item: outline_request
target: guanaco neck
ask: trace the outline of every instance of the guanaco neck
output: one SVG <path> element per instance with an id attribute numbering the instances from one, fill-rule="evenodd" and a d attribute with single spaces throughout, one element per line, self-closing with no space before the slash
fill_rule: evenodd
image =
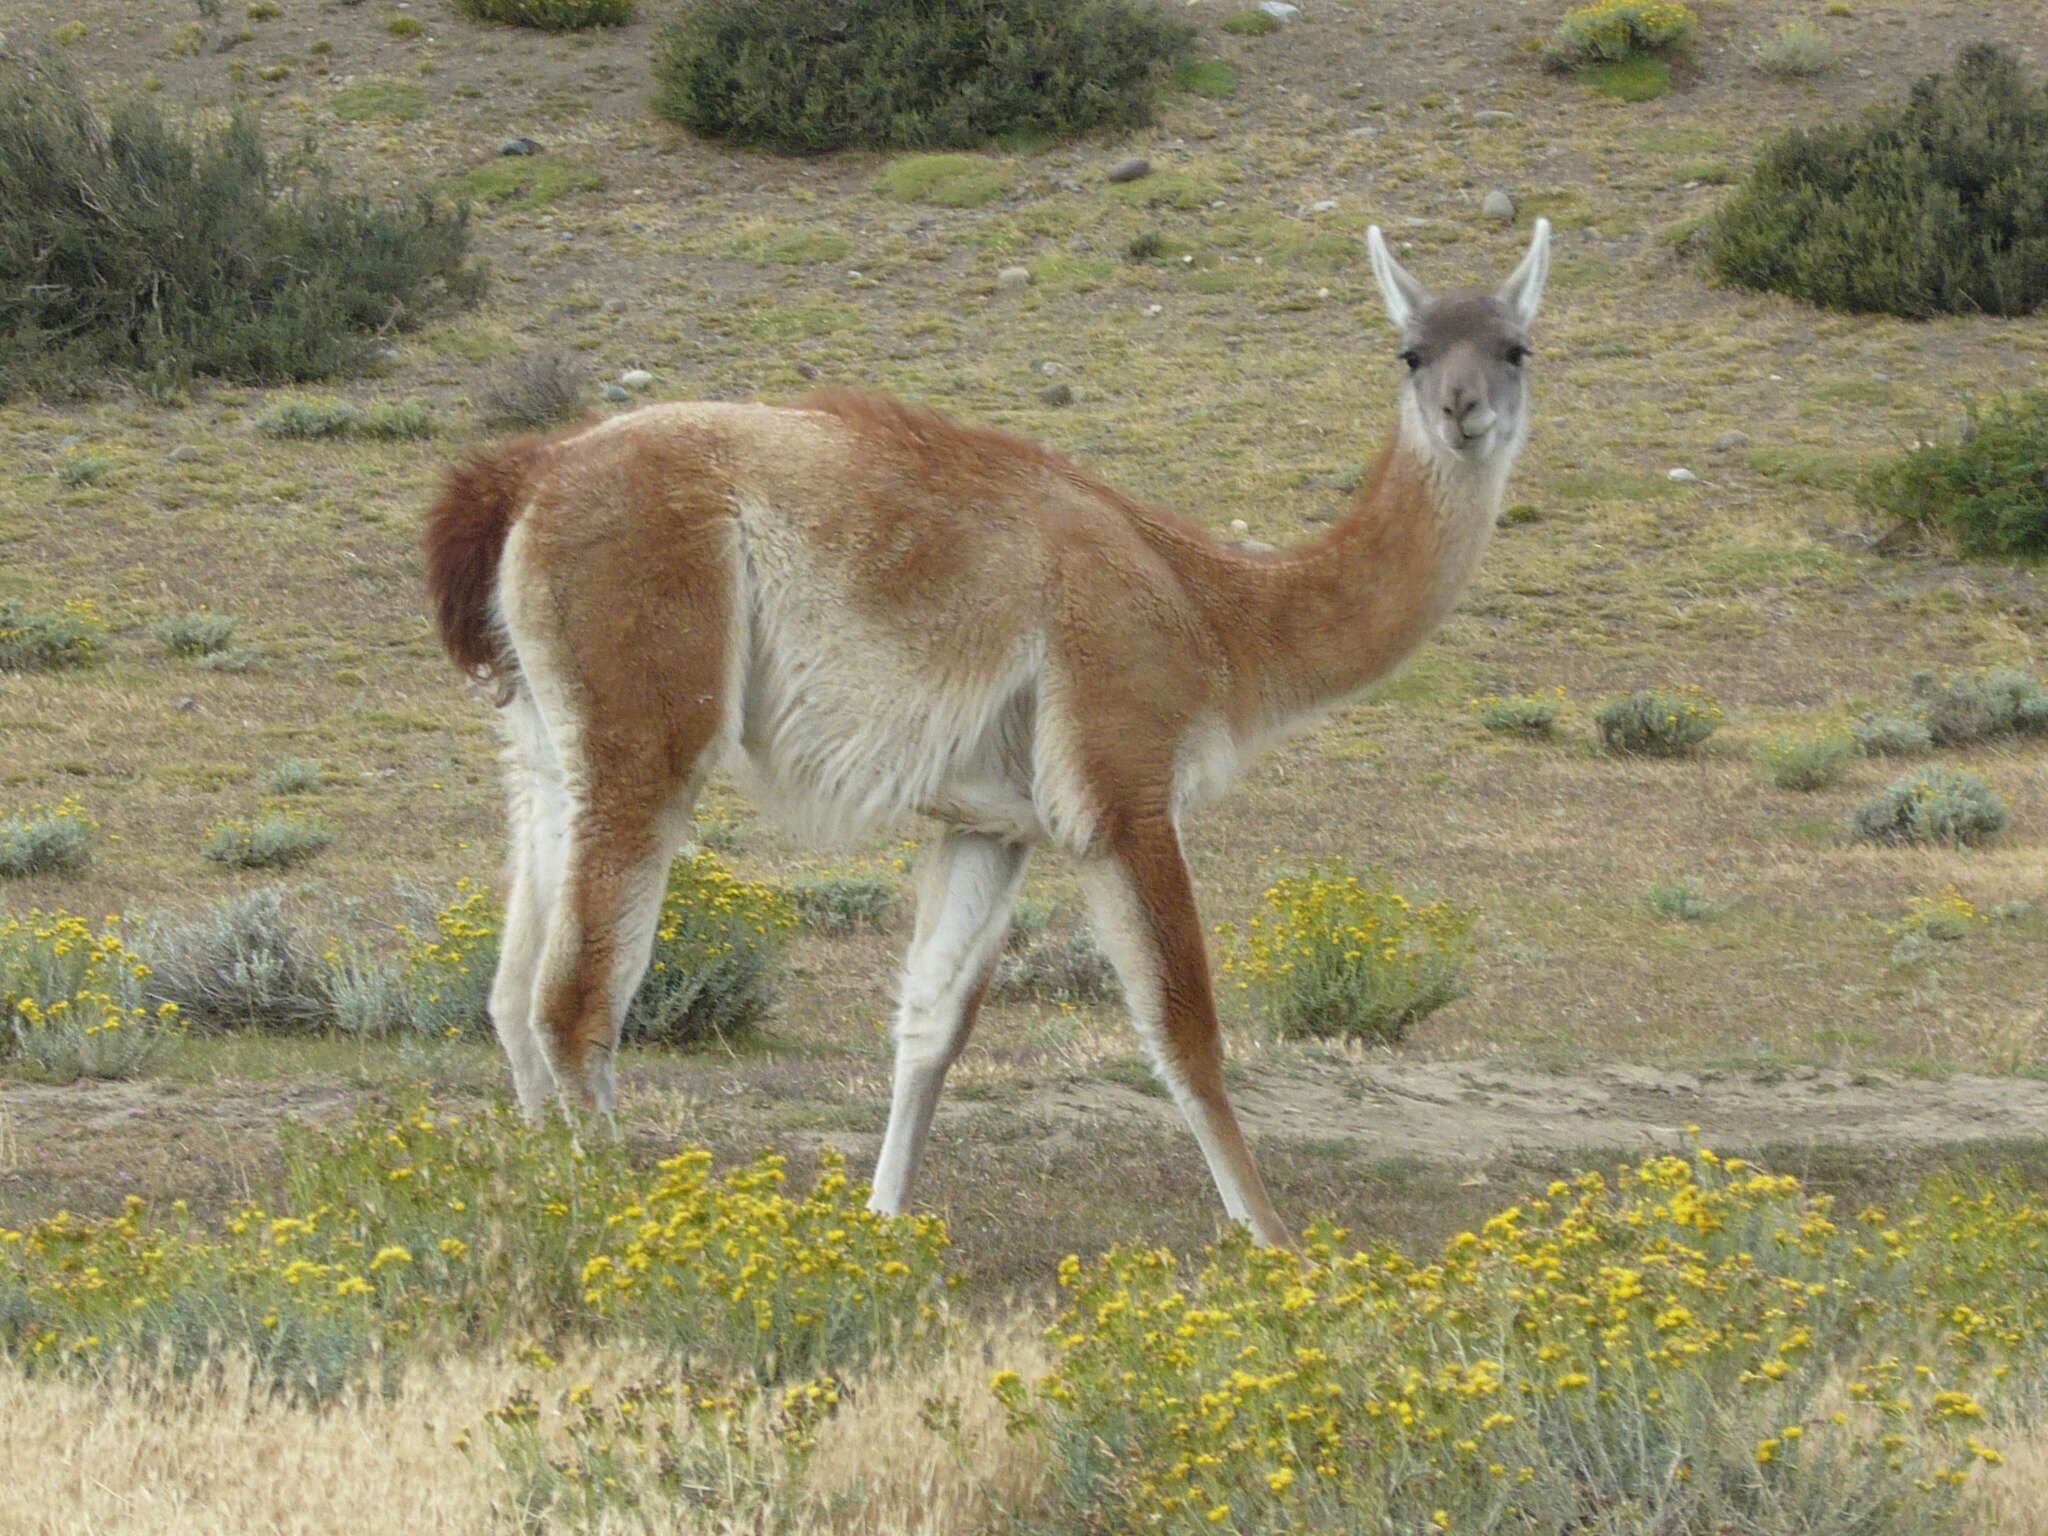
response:
<path id="1" fill-rule="evenodd" d="M 1321 538 L 1245 570 L 1246 631 L 1258 637 L 1240 681 L 1245 723 L 1258 732 L 1274 731 L 1303 716 L 1341 703 L 1392 671 L 1446 617 L 1472 576 L 1493 532 L 1519 440 L 1476 464 L 1458 460 L 1432 446 L 1413 395 L 1405 391 L 1395 433 L 1364 481 L 1348 515 Z"/>

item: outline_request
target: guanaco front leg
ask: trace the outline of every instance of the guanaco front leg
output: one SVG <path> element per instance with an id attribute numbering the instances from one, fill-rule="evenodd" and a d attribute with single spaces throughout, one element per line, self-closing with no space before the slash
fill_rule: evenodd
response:
<path id="1" fill-rule="evenodd" d="M 1029 848 L 980 835 L 948 832 L 932 851 L 921 874 L 914 935 L 906 958 L 897 1023 L 893 1093 L 890 1116 L 876 1170 L 870 1209 L 892 1213 L 903 1210 L 922 1155 L 945 1076 L 964 1046 L 1008 928 L 1010 912 L 1028 862 Z"/>
<path id="2" fill-rule="evenodd" d="M 1177 834 L 1165 813 L 1127 826 L 1103 854 L 1083 862 L 1082 881 L 1104 947 L 1118 973 L 1135 1024 L 1200 1147 L 1229 1217 L 1248 1226 L 1262 1244 L 1292 1248 L 1295 1242 L 1273 1208 L 1224 1088 L 1220 1032 L 1199 916 Z"/>

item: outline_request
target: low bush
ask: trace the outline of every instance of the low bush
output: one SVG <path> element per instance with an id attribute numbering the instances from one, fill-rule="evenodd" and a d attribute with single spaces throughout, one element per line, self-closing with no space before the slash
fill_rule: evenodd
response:
<path id="1" fill-rule="evenodd" d="M 1908 716 L 1873 713 L 1860 716 L 1848 729 L 1858 748 L 1867 756 L 1916 756 L 1932 750 L 1933 739 L 1924 720 Z"/>
<path id="2" fill-rule="evenodd" d="M 68 488 L 100 484 L 114 469 L 114 461 L 105 456 L 88 452 L 68 453 L 59 463 L 55 476 L 59 484 Z"/>
<path id="3" fill-rule="evenodd" d="M 1242 36 L 1265 36 L 1280 32 L 1282 25 L 1278 18 L 1268 12 L 1257 9 L 1249 9 L 1226 16 L 1219 24 L 1219 29 L 1226 33 Z"/>
<path id="4" fill-rule="evenodd" d="M 230 646 L 238 626 L 236 618 L 203 610 L 168 616 L 152 625 L 152 635 L 169 655 L 196 658 L 222 652 Z"/>
<path id="5" fill-rule="evenodd" d="M 423 401 L 376 402 L 365 409 L 354 429 L 354 436 L 375 441 L 421 440 L 434 436 L 438 429 L 431 407 Z"/>
<path id="6" fill-rule="evenodd" d="M 255 429 L 266 436 L 283 440 L 304 440 L 348 437 L 362 420 L 362 411 L 350 402 L 334 398 L 305 397 L 281 401 L 258 416 L 254 423 Z"/>
<path id="7" fill-rule="evenodd" d="M 316 789 L 321 785 L 324 775 L 324 766 L 318 759 L 290 758 L 276 763 L 265 775 L 264 786 L 268 793 L 281 796 L 306 793 Z"/>
<path id="8" fill-rule="evenodd" d="M 1934 897 L 1909 897 L 1904 915 L 1886 930 L 1895 941 L 1915 934 L 1938 943 L 1958 943 L 1986 924 L 1990 920 L 1978 912 L 1974 905 L 1951 884 L 1943 887 Z"/>
<path id="9" fill-rule="evenodd" d="M 1916 674 L 1911 681 L 1930 738 L 1936 746 L 1962 745 L 1992 736 L 2048 731 L 2048 691 L 2030 673 L 2003 667 L 1975 675 Z"/>
<path id="10" fill-rule="evenodd" d="M 1596 3 L 1568 10 L 1545 50 L 1546 61 L 1558 69 L 1590 64 L 1617 63 L 1685 47 L 1697 31 L 1697 14 L 1679 0 L 1596 0 Z"/>
<path id="11" fill-rule="evenodd" d="M 69 599 L 58 611 L 32 610 L 16 600 L 0 600 L 0 671 L 48 670 L 85 664 L 98 656 L 107 628 L 88 599 Z"/>
<path id="12" fill-rule="evenodd" d="M 654 110 L 699 134 L 795 152 L 860 146 L 916 149 L 974 145 L 1005 135 L 1064 138 L 1149 123 L 1161 79 L 1191 48 L 1195 30 L 1146 0 L 856 0 L 823 7 L 806 0 L 695 0 L 663 34 L 655 66 Z"/>
<path id="13" fill-rule="evenodd" d="M 1757 757 L 1767 779 L 1778 788 L 1811 793 L 1838 784 L 1845 775 L 1857 751 L 1857 739 L 1846 731 L 1811 735 L 1780 734 L 1765 741 L 1757 749 Z"/>
<path id="14" fill-rule="evenodd" d="M 1780 21 L 1774 35 L 1757 46 L 1757 64 L 1764 72 L 1784 78 L 1811 78 L 1827 72 L 1835 63 L 1834 51 L 1820 28 L 1810 21 L 1801 18 Z"/>
<path id="15" fill-rule="evenodd" d="M 265 384 L 351 373 L 371 366 L 382 337 L 479 297 L 484 277 L 470 262 L 466 210 L 427 193 L 400 200 L 348 189 L 310 155 L 273 156 L 252 113 L 194 129 L 171 124 L 146 100 L 124 101 L 100 118 L 69 66 L 47 54 L 0 57 L 0 294 L 0 397 L 25 390 L 66 394 L 94 389 L 110 373 L 133 372 L 160 391 L 196 373 Z"/>
<path id="16" fill-rule="evenodd" d="M 156 1058 L 179 1026 L 175 1004 L 151 1005 L 143 989 L 150 969 L 132 949 L 118 919 L 109 919 L 97 933 L 85 919 L 66 913 L 34 910 L 21 917 L 0 917 L 0 1052 L 43 1080 L 67 1082 L 82 1078 L 118 1079 L 138 1075 Z M 0 1286 L 0 1330 L 4 1330 L 8 1299 Z"/>
<path id="17" fill-rule="evenodd" d="M 288 910 L 279 891 L 251 892 L 222 901 L 193 921 L 150 933 L 146 946 L 152 963 L 145 990 L 151 1004 L 172 1003 L 189 1024 L 218 1029 L 248 1028 L 284 1032 L 305 1032 L 328 1027 L 335 1012 L 327 959 Z"/>
<path id="18" fill-rule="evenodd" d="M 791 886 L 786 893 L 791 908 L 800 924 L 820 931 L 835 932 L 879 928 L 892 918 L 901 903 L 894 881 L 880 875 L 855 871 L 824 874 Z"/>
<path id="19" fill-rule="evenodd" d="M 1564 690 L 1560 688 L 1552 692 L 1504 698 L 1490 695 L 1474 700 L 1473 705 L 1482 726 L 1491 731 L 1505 735 L 1551 736 L 1564 699 Z"/>
<path id="20" fill-rule="evenodd" d="M 1232 1240 L 1189 1260 L 1147 1245 L 1062 1261 L 1052 1369 L 1033 1380 L 999 1370 L 991 1383 L 1011 1422 L 1049 1457 L 1047 1529 L 1346 1533 L 1931 1532 L 1966 1528 L 1973 1470 L 2004 1460 L 1992 1441 L 2030 1425 L 2043 1384 L 2041 1265 L 2048 1215 L 2025 1188 L 1930 1186 L 1897 1210 L 1840 1211 L 1793 1179 L 1703 1150 L 1554 1182 L 1450 1240 L 1432 1261 L 1380 1247 L 1340 1253 L 1341 1231 L 1311 1228 L 1303 1255 Z"/>
<path id="21" fill-rule="evenodd" d="M 549 31 L 572 31 L 601 26 L 621 26 L 631 23 L 637 15 L 637 0 L 456 0 L 457 8 L 474 20 L 524 26 Z"/>
<path id="22" fill-rule="evenodd" d="M 1891 844 L 1933 842 L 1973 845 L 2003 829 L 2010 819 L 2007 808 L 1988 783 L 1975 773 L 1934 764 L 1899 777 L 1879 796 L 1859 807 L 1850 818 L 1850 832 L 1856 840 Z"/>
<path id="23" fill-rule="evenodd" d="M 285 868 L 309 860 L 333 843 L 335 832 L 320 818 L 289 811 L 276 810 L 264 812 L 252 821 L 225 819 L 214 827 L 201 849 L 203 857 L 232 868 L 249 869 Z"/>
<path id="24" fill-rule="evenodd" d="M 581 384 L 563 354 L 542 350 L 511 361 L 488 385 L 480 402 L 485 420 L 494 425 L 542 428 L 570 420 L 588 409 Z"/>
<path id="25" fill-rule="evenodd" d="M 1041 923 L 1040 928 L 1011 944 L 999 958 L 989 986 L 990 996 L 999 1000 L 1044 1002 L 1069 1008 L 1113 1002 L 1121 997 L 1121 986 L 1113 966 L 1090 932 L 1083 928 L 1049 934 Z"/>
<path id="26" fill-rule="evenodd" d="M 1676 757 L 1688 755 L 1717 730 L 1724 715 L 1718 706 L 1691 687 L 1670 692 L 1640 691 L 1608 701 L 1596 713 L 1594 722 L 1599 737 L 1608 750 L 1625 755 Z"/>
<path id="27" fill-rule="evenodd" d="M 1741 188 L 1715 215 L 1707 245 L 1708 259 L 1721 278 L 1738 286 L 1780 292 L 1823 307 L 1921 318 L 1944 313 L 2030 314 L 2048 300 L 2048 176 L 2041 167 L 2048 150 L 2048 90 L 2026 79 L 2016 59 L 1993 45 L 1977 44 L 1964 49 L 1952 71 L 1918 80 L 1903 104 L 1866 113 L 1847 123 L 1791 131 L 1766 145 Z"/>
<path id="28" fill-rule="evenodd" d="M 1907 525 L 1954 537 L 1966 554 L 1999 558 L 2048 554 L 2048 390 L 2032 390 L 1968 409 L 1966 429 L 1955 442 L 1925 443 L 1869 471 L 1858 488 L 1864 504 Z"/>
<path id="29" fill-rule="evenodd" d="M 1301 1037 L 1345 1036 L 1375 1043 L 1398 1043 L 1417 1021 L 1463 995 L 1462 975 L 1471 951 L 1476 912 L 1448 901 L 1412 902 L 1382 876 L 1365 881 L 1337 867 L 1280 878 L 1265 893 L 1267 916 L 1250 919 L 1223 955 L 1221 971 L 1251 993 L 1283 1034 Z"/>
<path id="30" fill-rule="evenodd" d="M 83 868 L 89 860 L 92 839 L 99 825 L 86 815 L 80 802 L 68 796 L 53 807 L 35 806 L 14 815 L 0 818 L 0 878 L 19 878 L 45 874 L 74 872 Z"/>
<path id="31" fill-rule="evenodd" d="M 1668 920 L 1692 922 L 1709 920 L 1719 912 L 1719 904 L 1708 897 L 1701 881 L 1694 877 L 1679 877 L 1671 880 L 1652 883 L 1645 892 L 1645 901 L 1653 913 Z"/>
<path id="32" fill-rule="evenodd" d="M 627 1336 L 720 1379 L 773 1381 L 812 1371 L 854 1367 L 917 1329 L 943 1294 L 946 1229 L 936 1218 L 875 1216 L 828 1149 L 807 1195 L 786 1194 L 782 1159 L 768 1156 L 714 1178 L 708 1153 L 687 1147 L 648 1177 L 635 1172 L 617 1141 L 577 1136 L 568 1126 L 523 1127 L 509 1111 L 437 1116 L 417 1102 L 364 1112 L 337 1134 L 286 1127 L 279 1191 L 209 1227 L 181 1210 L 154 1214 L 133 1197 L 120 1217 L 95 1221 L 62 1213 L 15 1233 L 0 1251 L 0 1351 L 22 1370 L 103 1372 L 128 1361 L 184 1378 L 254 1359 L 258 1384 L 300 1401 L 326 1401 L 355 1386 L 390 1384 L 408 1355 L 522 1337 Z"/>

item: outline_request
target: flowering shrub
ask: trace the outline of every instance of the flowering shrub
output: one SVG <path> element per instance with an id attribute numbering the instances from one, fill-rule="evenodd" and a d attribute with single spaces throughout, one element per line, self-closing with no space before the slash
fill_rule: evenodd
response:
<path id="1" fill-rule="evenodd" d="M 782 939 L 798 920 L 793 905 L 775 886 L 737 879 L 714 853 L 701 852 L 675 861 L 662 902 L 651 962 L 625 1018 L 624 1037 L 685 1044 L 741 1031 L 758 1021 L 771 1006 Z M 401 962 L 417 1027 L 431 1033 L 485 1026 L 489 990 L 497 959 L 504 913 L 488 888 L 466 879 L 458 881 L 456 899 L 434 915 L 432 936 L 401 928 L 405 949 Z"/>
<path id="2" fill-rule="evenodd" d="M 231 868 L 284 868 L 311 859 L 334 842 L 334 830 L 320 817 L 287 810 L 267 810 L 250 822 L 229 818 L 216 823 L 201 849 L 203 857 Z"/>
<path id="3" fill-rule="evenodd" d="M 2006 806 L 1985 779 L 1972 772 L 1934 764 L 1898 777 L 1882 794 L 1858 807 L 1849 819 L 1849 829 L 1854 839 L 1883 843 L 1944 842 L 1972 846 L 2005 827 L 2010 817 Z"/>
<path id="4" fill-rule="evenodd" d="M 993 1380 L 1015 1432 L 1043 1434 L 1058 1463 L 1050 1484 L 1073 1503 L 1071 1527 L 1192 1532 L 1905 1531 L 1931 1527 L 1955 1510 L 1972 1466 L 2003 1459 L 1986 1439 L 2001 1414 L 2025 1415 L 2039 1384 L 2048 1211 L 2006 1192 L 1938 1191 L 1896 1217 L 1871 1207 L 1846 1220 L 1790 1179 L 1703 1150 L 1563 1182 L 1452 1239 L 1434 1264 L 1386 1250 L 1338 1255 L 1339 1231 L 1312 1231 L 1305 1257 L 1232 1240 L 1189 1269 L 1164 1250 L 1114 1249 L 1093 1266 L 1064 1260 L 1056 1367 L 1033 1384 L 1008 1371 Z"/>
<path id="5" fill-rule="evenodd" d="M 1717 730 L 1723 717 L 1722 710 L 1693 687 L 1682 687 L 1668 694 L 1642 690 L 1607 702 L 1595 715 L 1595 726 L 1605 747 L 1620 754 L 1671 757 L 1687 755 Z"/>
<path id="6" fill-rule="evenodd" d="M 1475 911 L 1443 900 L 1414 905 L 1382 876 L 1370 884 L 1334 867 L 1281 878 L 1264 893 L 1270 916 L 1250 919 L 1222 960 L 1222 970 L 1254 993 L 1285 1034 L 1309 1036 L 1348 1035 L 1376 1041 L 1398 1041 L 1416 1021 L 1462 995 L 1461 975 L 1470 950 Z"/>
<path id="7" fill-rule="evenodd" d="M 97 656 L 107 628 L 88 599 L 67 599 L 58 612 L 31 610 L 17 600 L 0 601 L 0 671 L 44 669 L 81 665 Z"/>
<path id="8" fill-rule="evenodd" d="M 88 858 L 92 836 L 99 828 L 75 797 L 66 797 L 53 807 L 35 805 L 18 814 L 0 819 L 0 878 L 14 878 L 60 871 L 73 871 L 83 866 Z"/>
<path id="9" fill-rule="evenodd" d="M 1541 736 L 1550 736 L 1566 696 L 1564 688 L 1560 685 L 1554 691 L 1504 698 L 1491 694 L 1471 700 L 1481 726 L 1496 733 Z"/>
<path id="10" fill-rule="evenodd" d="M 1598 0 L 1591 4 L 1567 11 L 1546 52 L 1553 61 L 1565 64 L 1615 62 L 1686 46 L 1697 30 L 1697 17 L 1690 7 L 1676 0 Z"/>
<path id="11" fill-rule="evenodd" d="M 0 917 L 0 1047 L 42 1077 L 66 1082 L 80 1077 L 125 1078 L 141 1071 L 175 1031 L 179 1018 L 175 1003 L 149 1008 L 143 987 L 150 970 L 130 949 L 117 920 L 110 918 L 98 934 L 82 916 L 35 910 L 21 917 Z"/>
<path id="12" fill-rule="evenodd" d="M 1857 751 L 1857 738 L 1845 731 L 1835 731 L 1809 736 L 1787 733 L 1775 735 L 1757 746 L 1757 758 L 1766 778 L 1776 787 L 1801 792 L 1811 792 L 1830 787 L 1845 775 Z"/>
<path id="13" fill-rule="evenodd" d="M 137 1360 L 190 1374 L 246 1350 L 275 1389 L 311 1401 L 393 1374 L 409 1350 L 577 1331 L 626 1334 L 658 1344 L 723 1376 L 767 1379 L 863 1360 L 918 1321 L 939 1291 L 946 1230 L 936 1218 L 886 1218 L 869 1213 L 830 1156 L 815 1191 L 799 1199 L 783 1193 L 783 1164 L 769 1157 L 712 1179 L 708 1153 L 687 1148 L 649 1180 L 632 1169 L 616 1144 L 594 1140 L 586 1149 L 564 1125 L 530 1129 L 509 1112 L 437 1117 L 416 1104 L 393 1114 L 366 1114 L 336 1138 L 298 1130 L 288 1136 L 281 1208 L 248 1203 L 210 1232 L 177 1203 L 162 1223 L 137 1199 L 113 1220 L 91 1221 L 62 1212 L 21 1232 L 0 1232 L 0 1352 L 28 1369 Z"/>

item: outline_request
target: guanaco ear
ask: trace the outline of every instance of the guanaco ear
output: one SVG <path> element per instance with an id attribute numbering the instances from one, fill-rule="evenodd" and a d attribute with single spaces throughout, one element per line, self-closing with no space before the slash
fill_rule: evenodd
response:
<path id="1" fill-rule="evenodd" d="M 1389 317 L 1396 329 L 1407 334 L 1417 314 L 1431 300 L 1428 290 L 1393 257 L 1378 225 L 1368 229 L 1367 243 L 1373 269 Z"/>
<path id="2" fill-rule="evenodd" d="M 1551 225 L 1547 219 L 1538 218 L 1535 222 L 1530 246 L 1523 260 L 1498 291 L 1497 297 L 1523 327 L 1527 327 L 1534 319 L 1546 281 L 1549 268 Z"/>

